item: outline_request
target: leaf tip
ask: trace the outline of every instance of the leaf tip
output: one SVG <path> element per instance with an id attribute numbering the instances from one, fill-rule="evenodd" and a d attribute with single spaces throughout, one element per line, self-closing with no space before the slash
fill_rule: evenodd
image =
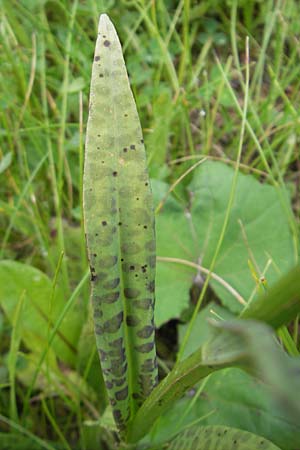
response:
<path id="1" fill-rule="evenodd" d="M 110 19 L 108 15 L 104 13 L 100 15 L 99 20 L 98 33 L 101 33 L 103 30 L 105 26 L 106 28 L 109 24 L 111 26 L 112 24 Z"/>

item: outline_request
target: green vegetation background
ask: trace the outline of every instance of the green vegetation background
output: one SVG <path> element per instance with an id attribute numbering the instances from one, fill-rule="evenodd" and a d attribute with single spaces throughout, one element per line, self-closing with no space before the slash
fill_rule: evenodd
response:
<path id="1" fill-rule="evenodd" d="M 107 12 L 119 33 L 143 128 L 151 178 L 171 185 L 190 167 L 202 157 L 232 165 L 237 158 L 242 118 L 238 105 L 243 106 L 246 39 L 249 35 L 250 61 L 250 79 L 248 124 L 243 145 L 241 162 L 244 174 L 252 173 L 259 182 L 283 186 L 291 199 L 293 212 L 280 223 L 275 215 L 267 220 L 271 227 L 291 225 L 291 241 L 297 242 L 299 217 L 299 51 L 299 26 L 300 4 L 295 0 L 242 1 L 230 0 L 133 1 L 2 0 L 0 14 L 0 178 L 0 250 L 2 259 L 21 262 L 26 266 L 3 265 L 0 275 L 2 312 L 0 316 L 0 414 L 0 431 L 15 432 L 17 425 L 44 440 L 56 440 L 62 448 L 89 448 L 102 432 L 96 427 L 87 427 L 85 421 L 97 421 L 106 403 L 97 357 L 94 350 L 88 303 L 89 294 L 86 254 L 82 219 L 82 172 L 90 77 L 99 13 Z M 51 326 L 47 317 L 50 302 L 52 320 L 56 323 L 65 304 L 72 306 L 71 313 L 64 318 L 63 333 L 54 339 L 53 347 L 42 360 L 44 348 L 51 337 Z M 190 200 L 187 188 L 193 177 L 192 171 L 175 190 L 174 199 L 183 208 Z M 173 332 L 169 330 L 158 346 L 164 367 L 173 356 L 175 342 L 167 343 Z M 183 308 L 166 303 L 156 321 L 159 325 L 181 315 Z M 22 315 L 26 292 L 32 292 L 37 304 Z M 161 219 L 164 241 L 168 237 L 170 222 Z M 298 254 L 296 245 L 289 244 L 295 260 Z M 227 172 L 220 169 L 220 184 Z M 265 224 L 256 232 L 265 235 Z M 161 184 L 155 188 L 155 192 L 165 191 Z M 178 280 L 174 277 L 168 280 L 168 286 Z M 16 449 L 19 442 L 12 436 Z"/>

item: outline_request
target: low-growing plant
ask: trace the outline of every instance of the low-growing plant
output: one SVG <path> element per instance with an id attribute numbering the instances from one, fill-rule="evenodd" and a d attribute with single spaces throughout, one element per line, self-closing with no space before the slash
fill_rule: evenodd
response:
<path id="1" fill-rule="evenodd" d="M 84 206 L 85 228 L 90 266 L 95 334 L 104 379 L 110 403 L 101 426 L 106 427 L 109 437 L 106 442 L 112 447 L 190 449 L 278 449 L 278 440 L 247 431 L 237 425 L 226 426 L 222 423 L 206 426 L 200 423 L 183 427 L 178 417 L 165 441 L 156 442 L 151 431 L 159 418 L 185 393 L 215 372 L 235 366 L 259 379 L 268 386 L 274 399 L 274 406 L 282 408 L 287 419 L 297 427 L 294 418 L 300 412 L 299 357 L 289 357 L 275 338 L 276 329 L 286 347 L 293 346 L 283 328 L 300 313 L 300 270 L 298 266 L 250 303 L 243 303 L 242 311 L 228 321 L 219 316 L 210 322 L 210 334 L 198 349 L 184 359 L 180 358 L 167 376 L 159 384 L 154 334 L 154 286 L 156 257 L 155 248 L 154 214 L 143 139 L 139 118 L 130 86 L 119 40 L 115 30 L 107 15 L 101 15 L 93 63 L 84 173 Z M 264 285 L 264 279 L 257 275 L 250 257 L 250 267 L 258 284 Z M 115 425 L 106 425 L 112 412 Z M 237 164 L 236 175 L 232 175 L 232 186 L 237 184 Z M 213 274 L 210 268 L 206 284 Z M 164 196 L 159 210 L 166 201 Z M 185 353 L 183 347 L 178 355 Z M 285 449 L 293 447 L 286 443 Z"/>

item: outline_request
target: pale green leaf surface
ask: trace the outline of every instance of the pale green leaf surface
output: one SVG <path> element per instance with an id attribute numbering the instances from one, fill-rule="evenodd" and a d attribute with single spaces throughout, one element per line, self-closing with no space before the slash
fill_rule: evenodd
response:
<path id="1" fill-rule="evenodd" d="M 281 449 L 265 439 L 252 433 L 234 428 L 232 428 L 221 426 L 209 426 L 203 427 L 196 425 L 186 429 L 175 438 L 168 447 L 169 450 L 240 450 L 251 450 L 255 449 L 270 450 L 279 450 Z"/>
<path id="2" fill-rule="evenodd" d="M 105 13 L 100 18 L 92 72 L 89 115 L 87 127 L 84 178 L 84 211 L 88 253 L 90 264 L 96 340 L 101 362 L 102 370 L 116 422 L 120 430 L 124 431 L 140 405 L 150 393 L 157 381 L 157 368 L 154 335 L 153 311 L 154 305 L 155 249 L 154 220 L 152 198 L 146 164 L 146 158 L 141 127 L 133 95 L 131 90 L 119 40 L 115 28 Z"/>
<path id="3" fill-rule="evenodd" d="M 62 290 L 57 287 L 51 304 L 52 283 L 46 275 L 36 268 L 20 263 L 12 261 L 2 261 L 0 264 L 0 304 L 8 318 L 12 322 L 18 303 L 23 294 L 24 298 L 19 327 L 21 336 L 27 348 L 33 352 L 41 353 L 47 345 L 47 340 L 57 319 L 59 316 L 65 304 L 65 300 Z M 64 319 L 52 344 L 52 348 L 59 359 L 65 362 L 74 364 L 76 355 L 76 348 L 81 328 L 81 318 L 76 310 L 71 310 Z"/>

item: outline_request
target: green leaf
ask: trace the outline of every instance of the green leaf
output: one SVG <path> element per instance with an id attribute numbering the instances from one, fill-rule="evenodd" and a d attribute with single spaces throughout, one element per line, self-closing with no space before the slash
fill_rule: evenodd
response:
<path id="1" fill-rule="evenodd" d="M 236 194 L 224 240 L 213 271 L 226 281 L 247 300 L 255 293 L 256 285 L 247 261 L 253 258 L 259 271 L 258 275 L 262 274 L 270 261 L 265 277 L 269 288 L 277 281 L 281 274 L 286 273 L 295 263 L 293 256 L 293 242 L 287 219 L 275 188 L 266 184 L 261 184 L 252 176 L 239 173 Z M 170 257 L 184 259 L 201 265 L 208 268 L 217 244 L 223 222 L 233 176 L 233 169 L 220 162 L 205 162 L 194 171 L 193 179 L 188 188 L 191 205 L 182 207 L 170 194 L 162 210 L 157 216 L 157 257 Z M 162 261 L 157 260 L 156 322 L 158 326 L 174 317 L 179 317 L 181 312 L 189 305 L 189 290 L 196 274 L 194 270 L 182 264 Z M 215 280 L 211 280 L 210 284 L 224 304 L 234 312 L 240 312 L 243 308 L 226 288 Z M 164 183 L 155 183 L 152 187 L 158 191 L 155 196 L 159 202 L 168 188 Z"/>
<path id="2" fill-rule="evenodd" d="M 154 305 L 155 250 L 154 219 L 152 198 L 146 165 L 146 159 L 140 123 L 133 96 L 130 87 L 120 43 L 116 32 L 107 15 L 101 14 L 92 72 L 89 115 L 87 127 L 84 179 L 84 206 L 85 226 L 90 265 L 96 339 L 104 377 L 115 419 L 120 430 L 124 431 L 128 423 L 134 416 L 138 408 L 151 392 L 157 381 L 157 368 L 154 335 L 153 313 Z"/>
<path id="3" fill-rule="evenodd" d="M 256 374 L 259 378 L 269 385 L 273 392 L 274 398 L 284 410 L 288 418 L 293 421 L 300 413 L 300 381 L 299 377 L 300 367 L 300 357 L 289 357 L 279 346 L 270 328 L 262 323 L 248 320 L 233 320 L 235 321 L 222 322 L 216 323 L 217 331 L 216 337 L 203 346 L 202 351 L 203 361 L 209 364 L 222 364 L 230 359 L 230 354 L 227 350 L 227 344 L 231 341 L 231 361 L 245 368 L 249 371 Z"/>
<path id="4" fill-rule="evenodd" d="M 221 424 L 230 427 L 234 427 L 257 434 L 271 441 L 278 446 L 288 450 L 294 450 L 300 441 L 300 427 L 296 416 L 293 421 L 287 419 L 285 412 L 275 404 L 272 390 L 265 384 L 240 369 L 230 368 L 212 374 L 198 387 L 192 390 L 185 396 L 174 404 L 156 421 L 151 433 L 144 438 L 142 442 L 154 446 L 162 446 L 164 442 L 170 441 L 175 435 L 188 426 L 197 423 L 202 426 Z M 198 396 L 198 389 L 202 393 Z M 176 421 L 176 429 L 173 428 Z"/>
<path id="5" fill-rule="evenodd" d="M 182 432 L 173 440 L 168 448 L 170 450 L 179 450 L 183 449 L 188 450 L 229 450 L 233 449 L 240 450 L 251 450 L 255 449 L 274 450 L 279 450 L 281 449 L 265 439 L 252 433 L 233 428 L 221 426 L 209 426 L 203 427 L 197 425 L 188 428 Z"/>
<path id="6" fill-rule="evenodd" d="M 156 285 L 155 324 L 158 327 L 172 318 L 179 318 L 183 310 L 187 309 L 189 302 L 189 290 L 192 284 L 195 273 L 191 269 L 184 266 L 162 262 L 158 260 L 156 274 Z M 188 258 L 191 256 L 185 253 L 185 249 L 188 249 L 191 243 L 190 234 L 187 230 L 187 224 L 182 207 L 171 194 L 164 206 L 163 210 L 156 217 L 156 229 L 157 251 L 157 256 L 182 257 Z M 156 180 L 152 180 L 152 185 L 154 201 L 156 207 L 166 195 L 169 187 L 166 183 Z"/>
<path id="7" fill-rule="evenodd" d="M 65 299 L 62 290 L 56 287 L 55 292 L 52 299 L 52 286 L 51 282 L 47 276 L 36 268 L 20 263 L 12 261 L 2 261 L 0 264 L 0 304 L 12 324 L 19 300 L 24 296 L 23 305 L 20 315 L 19 331 L 27 348 L 33 352 L 40 354 L 47 345 L 48 338 L 65 304 Z M 59 359 L 69 364 L 74 364 L 76 356 L 76 348 L 81 328 L 81 319 L 75 310 L 71 310 L 64 319 L 53 342 L 52 348 Z"/>
<path id="8" fill-rule="evenodd" d="M 299 413 L 300 399 L 298 395 L 291 396 L 292 392 L 300 392 L 300 385 L 297 376 L 299 368 L 299 360 L 289 358 L 279 347 L 274 338 L 272 329 L 262 323 L 246 320 L 236 320 L 228 322 L 222 321 L 215 323 L 216 335 L 199 349 L 183 361 L 177 364 L 164 380 L 157 386 L 138 412 L 128 434 L 128 440 L 136 441 L 145 435 L 155 421 L 170 405 L 173 401 L 181 397 L 185 392 L 199 381 L 214 371 L 227 367 L 239 367 L 257 375 L 273 387 L 275 396 L 281 404 L 285 405 L 286 413 L 290 418 Z M 286 379 L 291 380 L 286 386 L 280 387 Z"/>
<path id="9" fill-rule="evenodd" d="M 261 295 L 257 300 L 252 302 L 250 306 L 243 311 L 240 317 L 245 319 L 249 318 L 263 321 L 275 328 L 278 328 L 288 323 L 296 317 L 300 312 L 300 266 L 297 266 L 279 280 L 279 281 L 269 288 L 265 295 Z"/>

